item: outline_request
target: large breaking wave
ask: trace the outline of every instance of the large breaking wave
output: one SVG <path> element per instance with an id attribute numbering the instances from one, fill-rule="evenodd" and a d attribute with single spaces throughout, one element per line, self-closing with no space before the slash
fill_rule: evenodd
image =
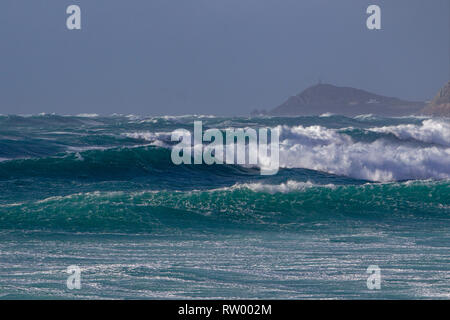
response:
<path id="1" fill-rule="evenodd" d="M 330 129 L 319 126 L 311 126 L 307 127 L 299 126 L 292 127 L 280 126 L 282 140 L 280 148 L 280 161 L 282 167 L 293 168 L 304 168 L 373 181 L 395 181 L 413 179 L 448 179 L 450 175 L 450 151 L 449 144 L 450 126 L 446 123 L 435 123 L 427 119 L 422 126 L 412 125 L 403 125 L 362 130 L 362 134 L 366 136 L 372 132 L 391 133 L 402 140 L 410 138 L 416 141 L 399 141 L 388 136 L 378 135 L 371 139 L 374 141 L 358 141 L 348 133 L 349 129 L 344 130 Z"/>
<path id="2" fill-rule="evenodd" d="M 280 164 L 281 168 L 303 168 L 358 179 L 381 182 L 424 179 L 450 179 L 450 121 L 443 119 L 376 119 L 371 121 L 366 118 L 352 119 L 332 115 L 328 117 L 285 118 L 225 119 L 210 117 L 200 118 L 210 127 L 278 127 L 281 133 Z M 128 117 L 122 118 L 73 117 L 45 116 L 38 117 L 12 117 L 4 124 L 23 130 L 19 132 L 0 132 L 0 157 L 4 160 L 0 165 L 0 179 L 29 176 L 43 176 L 86 177 L 132 175 L 146 174 L 163 170 L 175 170 L 171 164 L 169 152 L 154 149 L 150 151 L 142 146 L 152 146 L 170 149 L 170 133 L 178 127 L 192 129 L 194 117 L 168 117 L 144 119 Z M 25 133 L 34 126 L 40 128 L 49 121 L 47 132 Z M 205 170 L 202 166 L 195 166 L 187 170 Z M 154 124 L 163 118 L 163 125 Z M 214 170 L 222 170 L 215 166 Z"/>

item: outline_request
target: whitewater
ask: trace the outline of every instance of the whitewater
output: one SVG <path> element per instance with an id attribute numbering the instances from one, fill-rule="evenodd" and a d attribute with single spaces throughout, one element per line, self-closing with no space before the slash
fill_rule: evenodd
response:
<path id="1" fill-rule="evenodd" d="M 377 298 L 450 298 L 450 120 L 445 118 L 415 117 L 387 118 L 365 115 L 352 118 L 329 114 L 313 117 L 217 117 L 209 115 L 157 116 L 80 114 L 76 115 L 39 114 L 35 115 L 0 115 L 0 298 Z M 192 131 L 194 121 L 202 120 L 204 129 L 275 128 L 280 132 L 280 170 L 275 176 L 260 176 L 258 167 L 245 165 L 174 165 L 171 160 L 171 133 L 179 128 Z M 366 286 L 366 267 L 379 264 L 384 279 L 382 291 L 369 291 Z M 83 275 L 83 289 L 78 291 L 67 290 L 65 269 L 70 265 L 79 265 Z"/>

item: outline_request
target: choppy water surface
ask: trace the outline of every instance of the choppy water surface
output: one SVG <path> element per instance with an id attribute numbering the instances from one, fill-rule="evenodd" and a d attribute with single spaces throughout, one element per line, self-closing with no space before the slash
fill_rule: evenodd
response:
<path id="1" fill-rule="evenodd" d="M 284 118 L 226 118 L 207 116 L 159 117 L 115 116 L 74 116 L 41 115 L 37 116 L 0 116 L 0 298 L 446 298 L 450 298 L 450 120 L 431 118 L 379 118 L 368 115 L 354 118 L 335 116 Z M 260 176 L 258 168 L 226 165 L 173 165 L 170 158 L 170 133 L 179 128 L 192 130 L 194 120 L 202 120 L 204 129 L 279 127 L 280 131 L 280 172 L 274 176 Z M 82 270 L 82 289 L 68 291 L 66 267 L 77 264 Z M 382 275 L 382 288 L 378 291 L 367 290 L 368 265 L 379 265 Z"/>

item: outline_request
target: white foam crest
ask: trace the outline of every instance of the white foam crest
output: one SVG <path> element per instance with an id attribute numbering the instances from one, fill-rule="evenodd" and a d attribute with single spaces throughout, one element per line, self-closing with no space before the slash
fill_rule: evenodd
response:
<path id="1" fill-rule="evenodd" d="M 351 139 L 349 136 L 340 134 L 334 129 L 328 129 L 324 127 L 317 125 L 306 127 L 300 125 L 291 127 L 283 125 L 285 126 L 278 126 L 277 129 L 279 129 L 281 143 L 286 145 L 297 143 L 310 146 L 317 145 L 324 145 L 332 143 L 339 143 L 337 144 L 350 143 Z"/>
<path id="2" fill-rule="evenodd" d="M 141 132 L 123 133 L 122 135 L 127 137 L 130 138 L 143 140 L 150 141 L 157 139 L 157 134 L 153 132 L 145 131 L 147 132 Z"/>
<path id="3" fill-rule="evenodd" d="M 358 120 L 363 120 L 361 121 L 368 120 L 374 120 L 378 119 L 378 117 L 372 114 L 360 114 L 362 115 L 358 115 L 354 117 L 353 118 L 353 119 Z"/>
<path id="4" fill-rule="evenodd" d="M 99 115 L 94 113 L 83 113 L 75 115 L 78 117 L 89 118 L 94 118 L 99 117 Z"/>
<path id="5" fill-rule="evenodd" d="M 439 142 L 438 146 L 427 146 L 401 145 L 390 142 L 386 139 L 381 139 L 371 142 L 355 142 L 349 135 L 342 133 L 337 129 L 330 129 L 320 126 L 276 126 L 280 131 L 280 168 L 303 168 L 370 181 L 387 182 L 403 180 L 450 179 L 450 150 L 447 137 L 449 124 L 430 119 L 423 121 L 423 125 L 404 125 L 388 127 L 381 130 L 397 130 L 399 134 L 414 135 L 417 140 Z M 130 137 L 144 139 L 165 147 L 164 141 L 170 140 L 170 133 L 164 132 L 136 132 L 125 134 Z"/>
<path id="6" fill-rule="evenodd" d="M 295 191 L 301 191 L 313 187 L 323 187 L 332 188 L 336 187 L 332 184 L 324 185 L 320 185 L 314 184 L 310 181 L 304 182 L 300 182 L 292 180 L 288 180 L 287 182 L 279 184 L 252 183 L 237 184 L 232 187 L 232 189 L 249 189 L 255 192 L 264 192 L 273 194 L 276 193 L 289 193 Z"/>
<path id="7" fill-rule="evenodd" d="M 101 146 L 85 146 L 81 147 L 73 146 L 68 146 L 67 149 L 68 152 L 73 152 L 78 153 L 87 151 L 98 150 L 103 150 L 112 149 L 107 147 Z"/>
<path id="8" fill-rule="evenodd" d="M 166 148 L 170 147 L 169 143 L 167 142 L 171 141 L 171 137 L 172 133 L 170 132 L 156 132 L 144 131 L 142 132 L 137 132 L 125 133 L 121 134 L 123 135 L 130 138 L 144 140 L 150 142 L 150 144 L 149 145 Z"/>
<path id="9" fill-rule="evenodd" d="M 287 168 L 303 168 L 361 179 L 384 182 L 411 179 L 450 179 L 450 148 L 445 148 L 433 146 L 427 147 L 418 147 L 389 144 L 389 142 L 381 139 L 370 143 L 354 142 L 349 136 L 337 133 L 334 129 L 319 128 L 315 127 L 300 128 L 301 133 L 299 141 L 286 139 L 280 146 L 280 166 Z"/>
<path id="10" fill-rule="evenodd" d="M 442 120 L 429 119 L 423 121 L 421 125 L 409 124 L 405 124 L 394 126 L 388 126 L 368 129 L 374 132 L 383 133 L 390 133 L 394 135 L 398 138 L 403 140 L 412 139 L 428 143 L 441 144 L 439 145 L 450 146 L 450 123 Z"/>
<path id="11" fill-rule="evenodd" d="M 47 203 L 48 203 L 56 201 L 61 201 L 73 199 L 79 197 L 85 197 L 89 198 L 94 199 L 102 197 L 103 198 L 109 198 L 121 196 L 125 195 L 125 192 L 121 191 L 108 191 L 104 192 L 100 191 L 94 191 L 90 192 L 82 192 L 61 196 L 53 196 L 38 200 L 34 202 L 38 204 Z"/>
<path id="12" fill-rule="evenodd" d="M 178 116 L 172 115 L 156 116 L 143 119 L 139 122 L 144 123 L 156 123 L 160 120 L 171 121 L 193 118 L 194 119 L 212 119 L 217 117 L 213 115 L 201 115 L 191 114 L 187 114 L 185 115 L 176 115 Z"/>

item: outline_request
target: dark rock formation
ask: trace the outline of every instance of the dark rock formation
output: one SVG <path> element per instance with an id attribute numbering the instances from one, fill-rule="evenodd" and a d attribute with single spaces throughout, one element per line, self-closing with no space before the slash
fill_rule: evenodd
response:
<path id="1" fill-rule="evenodd" d="M 450 80 L 444 86 L 438 93 L 435 97 L 422 111 L 423 114 L 428 115 L 450 117 Z"/>
<path id="2" fill-rule="evenodd" d="M 299 115 L 318 115 L 326 113 L 330 113 L 348 116 L 353 116 L 363 114 L 371 114 L 385 116 L 404 116 L 418 113 L 425 105 L 423 102 L 413 102 L 401 100 L 397 98 L 386 97 L 350 87 L 340 87 L 328 84 L 319 84 L 308 88 L 298 95 L 291 97 L 281 105 L 272 110 L 269 114 L 274 115 L 292 116 Z"/>

